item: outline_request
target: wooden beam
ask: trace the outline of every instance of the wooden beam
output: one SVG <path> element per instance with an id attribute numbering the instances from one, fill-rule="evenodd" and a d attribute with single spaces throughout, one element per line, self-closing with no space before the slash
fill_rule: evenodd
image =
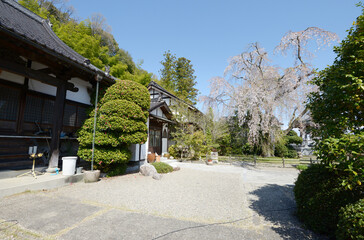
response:
<path id="1" fill-rule="evenodd" d="M 56 98 L 54 108 L 54 112 L 51 141 L 50 147 L 51 149 L 51 153 L 50 151 L 51 158 L 49 162 L 49 168 L 53 168 L 58 167 L 58 163 L 60 151 L 60 134 L 62 130 L 63 122 L 64 109 L 66 97 L 66 85 L 63 81 L 63 84 L 60 84 L 57 88 Z"/>
<path id="2" fill-rule="evenodd" d="M 28 68 L 20 64 L 15 63 L 0 59 L 0 69 L 29 78 L 37 80 L 46 84 L 52 85 L 57 87 L 60 86 L 63 81 L 63 80 L 58 79 L 48 75 L 49 74 L 43 73 L 44 72 Z M 68 82 L 66 82 L 66 90 L 73 91 L 71 92 L 76 92 L 79 90 L 72 83 Z"/>

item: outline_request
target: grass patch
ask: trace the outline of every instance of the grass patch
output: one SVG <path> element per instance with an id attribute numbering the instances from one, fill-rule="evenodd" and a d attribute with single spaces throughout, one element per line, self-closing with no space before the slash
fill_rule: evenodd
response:
<path id="1" fill-rule="evenodd" d="M 153 165 L 156 169 L 158 173 L 168 173 L 173 171 L 173 167 L 168 164 L 161 162 L 155 162 L 150 164 Z"/>

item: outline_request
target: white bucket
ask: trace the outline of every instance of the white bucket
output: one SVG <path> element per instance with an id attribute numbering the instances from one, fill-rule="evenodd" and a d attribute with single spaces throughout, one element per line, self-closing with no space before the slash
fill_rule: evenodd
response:
<path id="1" fill-rule="evenodd" d="M 76 166 L 77 157 L 76 156 L 73 156 L 69 157 L 62 157 L 62 175 L 73 175 L 75 174 Z"/>

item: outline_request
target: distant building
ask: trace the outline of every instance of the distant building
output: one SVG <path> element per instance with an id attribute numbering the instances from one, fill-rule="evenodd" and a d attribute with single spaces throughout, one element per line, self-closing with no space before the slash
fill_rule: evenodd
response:
<path id="1" fill-rule="evenodd" d="M 199 110 L 193 106 L 185 102 L 153 81 L 148 85 L 148 89 L 150 93 L 151 101 L 150 113 L 149 122 L 149 129 L 148 148 L 147 152 L 156 153 L 160 155 L 167 152 L 169 147 L 174 144 L 170 136 L 170 128 L 171 124 L 175 124 L 172 118 L 173 114 L 179 114 L 170 110 L 170 106 L 178 104 L 185 104 L 189 110 L 195 112 L 199 112 Z"/>

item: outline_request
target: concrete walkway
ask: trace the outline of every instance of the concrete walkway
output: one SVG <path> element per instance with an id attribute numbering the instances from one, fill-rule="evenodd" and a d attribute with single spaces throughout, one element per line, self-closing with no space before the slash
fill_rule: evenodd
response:
<path id="1" fill-rule="evenodd" d="M 294 215 L 295 207 L 292 190 L 294 181 L 298 174 L 296 169 L 270 168 L 257 168 L 222 165 L 209 166 L 201 164 L 177 163 L 182 170 L 164 175 L 160 181 L 137 174 L 131 174 L 119 177 L 103 179 L 99 182 L 86 184 L 81 182 L 53 190 L 23 193 L 0 199 L 0 239 L 200 239 L 324 239 L 302 228 Z"/>
<path id="2" fill-rule="evenodd" d="M 71 176 L 64 176 L 61 174 L 56 174 L 46 173 L 42 175 L 39 175 L 35 178 L 29 174 L 25 176 L 17 177 L 4 178 L 0 179 L 0 198 L 27 191 L 46 190 L 62 187 L 68 185 L 72 183 L 78 182 L 83 180 L 83 174 L 78 174 Z"/>

